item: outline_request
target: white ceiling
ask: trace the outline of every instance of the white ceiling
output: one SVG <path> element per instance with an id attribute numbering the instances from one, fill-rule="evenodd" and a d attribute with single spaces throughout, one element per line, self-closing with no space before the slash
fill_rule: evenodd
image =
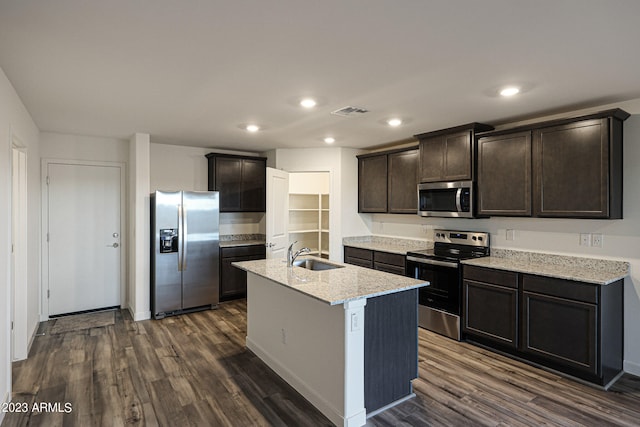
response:
<path id="1" fill-rule="evenodd" d="M 476 121 L 491 124 L 640 97 L 640 1 L 634 0 L 270 0 L 92 0 L 0 0 L 0 64 L 41 131 L 125 138 L 136 132 L 150 133 L 153 142 L 257 151 L 275 148 L 324 146 L 323 137 L 332 134 L 338 147 L 370 147 L 404 139 L 419 133 Z M 526 85 L 528 91 L 510 100 L 492 95 L 499 86 L 511 83 Z M 359 117 L 341 118 L 328 113 L 347 105 L 367 108 L 371 112 Z M 322 103 L 310 112 L 296 105 L 301 96 L 317 96 Z M 383 125 L 384 119 L 395 115 L 405 118 L 406 124 L 396 129 Z M 266 129 L 250 135 L 238 125 L 256 121 Z"/>

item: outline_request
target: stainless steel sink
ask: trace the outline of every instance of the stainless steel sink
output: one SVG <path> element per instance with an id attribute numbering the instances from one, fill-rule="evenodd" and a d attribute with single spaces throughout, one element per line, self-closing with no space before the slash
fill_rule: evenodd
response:
<path id="1" fill-rule="evenodd" d="M 313 259 L 303 259 L 299 260 L 293 261 L 293 265 L 311 270 L 317 271 L 328 270 L 339 268 L 343 268 L 343 266 L 326 263 Z"/>

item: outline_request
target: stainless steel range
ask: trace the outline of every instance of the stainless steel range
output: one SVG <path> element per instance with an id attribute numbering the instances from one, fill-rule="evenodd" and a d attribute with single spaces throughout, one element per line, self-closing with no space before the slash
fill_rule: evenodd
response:
<path id="1" fill-rule="evenodd" d="M 460 341 L 461 331 L 460 323 L 462 294 L 462 274 L 461 261 L 467 259 L 488 256 L 490 252 L 490 237 L 488 233 L 445 230 L 434 230 L 434 248 L 420 251 L 412 251 L 407 253 L 407 275 L 417 279 L 429 281 L 431 285 L 419 289 L 419 326 L 433 331 Z"/>

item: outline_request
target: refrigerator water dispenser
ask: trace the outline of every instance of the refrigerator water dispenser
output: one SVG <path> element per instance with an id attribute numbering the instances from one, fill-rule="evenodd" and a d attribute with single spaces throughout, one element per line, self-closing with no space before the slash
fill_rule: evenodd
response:
<path id="1" fill-rule="evenodd" d="M 160 229 L 160 253 L 169 253 L 178 252 L 178 233 L 177 229 Z"/>

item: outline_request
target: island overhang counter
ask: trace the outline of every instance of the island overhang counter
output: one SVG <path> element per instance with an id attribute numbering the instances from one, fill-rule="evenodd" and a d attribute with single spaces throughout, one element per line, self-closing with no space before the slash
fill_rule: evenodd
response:
<path id="1" fill-rule="evenodd" d="M 333 423 L 340 426 L 360 426 L 366 424 L 366 418 L 414 396 L 411 381 L 416 378 L 418 357 L 417 318 L 418 288 L 429 283 L 410 278 L 355 266 L 337 263 L 313 257 L 308 258 L 338 266 L 331 270 L 315 271 L 296 266 L 288 267 L 285 260 L 273 259 L 238 262 L 232 265 L 247 271 L 247 347 L 316 407 Z"/>

